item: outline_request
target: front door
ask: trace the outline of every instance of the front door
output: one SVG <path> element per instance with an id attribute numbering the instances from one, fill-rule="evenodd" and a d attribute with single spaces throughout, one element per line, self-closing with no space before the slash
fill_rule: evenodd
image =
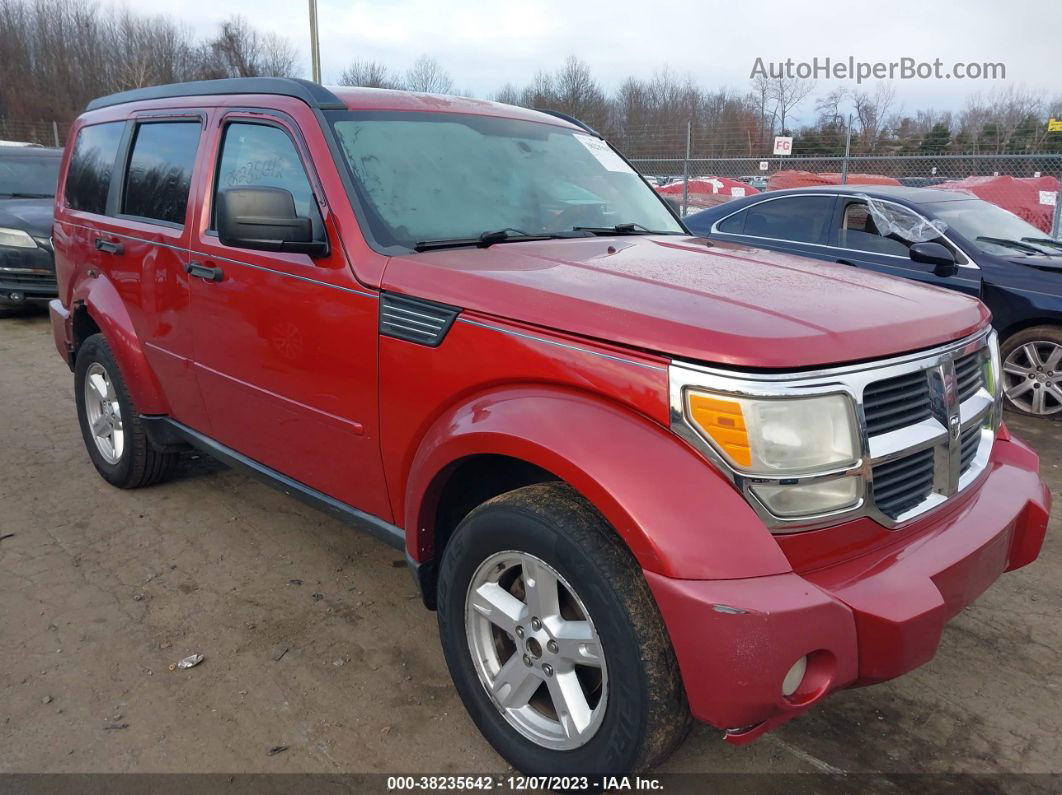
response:
<path id="1" fill-rule="evenodd" d="M 327 208 L 294 123 L 278 116 L 233 112 L 214 124 L 215 174 L 199 198 L 199 213 L 191 250 L 192 296 L 197 373 L 210 418 L 213 437 L 224 445 L 325 494 L 385 519 L 391 517 L 382 474 L 377 425 L 377 297 L 356 281 Z M 239 186 L 280 187 L 292 193 L 298 214 L 311 217 L 317 237 L 328 241 L 330 254 L 315 260 L 304 254 L 256 251 L 222 246 L 214 229 L 213 216 L 217 190 Z"/>
<path id="2" fill-rule="evenodd" d="M 835 260 L 842 263 L 960 291 L 979 297 L 981 288 L 980 269 L 943 236 L 936 237 L 926 219 L 909 208 L 889 202 L 883 202 L 892 226 L 912 230 L 908 235 L 893 231 L 884 236 L 866 201 L 855 197 L 839 197 L 831 235 L 831 250 Z M 958 269 L 952 276 L 938 275 L 933 265 L 911 261 L 910 248 L 914 242 L 928 242 L 932 240 L 946 246 L 956 258 Z"/>

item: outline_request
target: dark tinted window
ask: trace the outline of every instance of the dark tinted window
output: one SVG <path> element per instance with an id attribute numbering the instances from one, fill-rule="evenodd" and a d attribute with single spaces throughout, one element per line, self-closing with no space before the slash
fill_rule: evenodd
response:
<path id="1" fill-rule="evenodd" d="M 783 198 L 765 201 L 748 208 L 744 229 L 746 235 L 809 243 L 823 243 L 825 230 L 829 222 L 833 201 L 833 197 L 812 196 L 804 197 Z"/>
<path id="2" fill-rule="evenodd" d="M 59 154 L 48 154 L 36 155 L 17 150 L 13 153 L 5 152 L 0 147 L 0 197 L 16 196 L 26 198 L 51 197 L 55 196 L 60 160 Z"/>
<path id="3" fill-rule="evenodd" d="M 201 128 L 200 122 L 182 122 L 143 123 L 137 129 L 128 166 L 122 210 L 124 214 L 180 224 L 184 223 L 192 169 L 199 141 Z"/>
<path id="4" fill-rule="evenodd" d="M 66 205 L 72 209 L 101 214 L 105 213 L 107 196 L 118 150 L 125 127 L 125 122 L 114 122 L 84 127 L 79 131 L 69 165 L 65 193 Z"/>
<path id="5" fill-rule="evenodd" d="M 232 123 L 226 128 L 215 189 L 248 186 L 280 187 L 292 193 L 297 214 L 312 219 L 318 239 L 322 239 L 323 230 L 318 209 L 314 200 L 310 184 L 293 142 L 285 132 L 277 127 L 246 123 Z"/>
<path id="6" fill-rule="evenodd" d="M 725 219 L 717 225 L 717 230 L 721 232 L 735 234 L 742 234 L 744 229 L 746 217 L 746 211 L 741 211 Z"/>

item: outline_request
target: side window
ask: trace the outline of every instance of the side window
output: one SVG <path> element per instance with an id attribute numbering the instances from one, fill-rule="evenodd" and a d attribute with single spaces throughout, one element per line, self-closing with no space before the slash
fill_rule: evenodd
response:
<path id="1" fill-rule="evenodd" d="M 888 254 L 907 257 L 910 243 L 895 237 L 886 237 L 881 234 L 865 203 L 861 202 L 853 202 L 846 205 L 841 221 L 841 227 L 838 244 L 840 247 L 881 254 Z"/>
<path id="2" fill-rule="evenodd" d="M 137 128 L 128 165 L 121 210 L 122 214 L 178 224 L 184 224 L 192 171 L 201 133 L 201 124 L 197 121 L 141 123 Z"/>
<path id="3" fill-rule="evenodd" d="M 744 229 L 745 235 L 808 243 L 823 243 L 825 231 L 828 225 L 834 201 L 833 197 L 809 196 L 767 200 L 748 208 Z"/>
<path id="4" fill-rule="evenodd" d="M 310 184 L 293 141 L 283 130 L 273 126 L 251 123 L 233 122 L 226 127 L 215 185 L 216 190 L 232 187 L 255 186 L 283 188 L 292 194 L 297 215 L 312 218 L 316 239 L 324 239 L 323 226 Z M 211 229 L 217 228 L 212 219 Z"/>
<path id="5" fill-rule="evenodd" d="M 726 218 L 717 225 L 717 231 L 724 233 L 737 234 L 742 234 L 744 230 L 747 212 L 743 210 L 732 215 Z"/>
<path id="6" fill-rule="evenodd" d="M 78 133 L 70 160 L 64 192 L 66 205 L 71 209 L 100 214 L 106 213 L 106 202 L 116 158 L 126 124 L 121 121 L 83 127 Z"/>

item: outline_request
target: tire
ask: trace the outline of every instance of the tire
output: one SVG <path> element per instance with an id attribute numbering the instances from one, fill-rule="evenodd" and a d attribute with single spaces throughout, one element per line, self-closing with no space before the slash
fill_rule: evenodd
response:
<path id="1" fill-rule="evenodd" d="M 484 503 L 463 519 L 443 552 L 438 585 L 438 618 L 443 650 L 453 681 L 472 719 L 489 742 L 513 766 L 527 775 L 620 775 L 642 771 L 664 759 L 684 737 L 690 726 L 689 710 L 674 654 L 662 619 L 636 561 L 602 517 L 580 495 L 562 483 L 546 483 L 519 488 Z M 551 602 L 543 593 L 552 576 L 557 579 L 560 609 L 540 607 Z M 500 689 L 512 709 L 504 709 L 487 690 L 506 679 L 513 687 Z M 575 694 L 561 704 L 572 706 L 564 723 L 553 693 Z M 481 606 L 499 605 L 490 619 L 469 604 L 469 599 Z M 593 665 L 595 649 L 604 665 Z M 502 631 L 495 622 L 511 627 L 512 632 Z M 576 658 L 591 664 L 570 664 Z"/>
<path id="2" fill-rule="evenodd" d="M 171 475 L 179 458 L 179 453 L 160 451 L 153 446 L 147 436 L 139 415 L 123 380 L 113 353 L 102 335 L 96 334 L 87 338 L 78 349 L 75 367 L 75 400 L 80 428 L 89 456 L 100 475 L 109 483 L 123 489 L 139 488 L 161 482 Z M 100 437 L 93 429 L 94 422 L 102 433 Z"/>
<path id="3" fill-rule="evenodd" d="M 1007 407 L 1015 412 L 1029 416 L 1062 418 L 1062 327 L 1044 325 L 1025 329 L 1008 337 L 1001 346 L 1001 357 L 1003 364 L 1003 384 Z"/>

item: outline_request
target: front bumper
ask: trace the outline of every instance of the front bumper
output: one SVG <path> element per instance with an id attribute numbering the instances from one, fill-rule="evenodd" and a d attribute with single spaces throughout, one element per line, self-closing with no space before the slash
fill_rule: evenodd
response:
<path id="1" fill-rule="evenodd" d="M 38 248 L 16 248 L 0 245 L 0 304 L 18 304 L 28 302 L 41 303 L 57 296 L 57 284 L 52 252 L 38 241 Z"/>
<path id="2" fill-rule="evenodd" d="M 1028 446 L 1002 431 L 996 441 L 984 479 L 949 506 L 897 532 L 895 541 L 873 551 L 814 571 L 738 580 L 696 581 L 671 579 L 649 572 L 645 574 L 670 633 L 694 717 L 726 730 L 730 742 L 746 742 L 804 711 L 835 690 L 883 681 L 907 672 L 934 657 L 946 621 L 979 596 L 1003 573 L 1034 561 L 1044 540 L 1051 495 L 1038 476 L 1038 457 Z M 783 697 L 781 683 L 794 662 L 807 655 L 807 674 L 795 693 Z"/>

